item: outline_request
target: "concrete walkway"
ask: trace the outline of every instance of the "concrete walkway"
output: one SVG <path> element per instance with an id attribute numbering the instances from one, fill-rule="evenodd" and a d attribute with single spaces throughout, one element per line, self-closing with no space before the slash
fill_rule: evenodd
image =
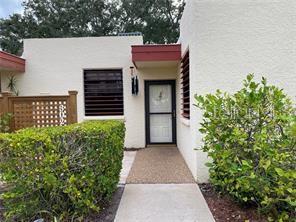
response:
<path id="1" fill-rule="evenodd" d="M 178 183 L 161 183 L 162 181 L 158 178 L 157 180 L 158 184 L 139 184 L 135 177 L 137 173 L 132 176 L 137 182 L 137 184 L 126 184 L 124 192 L 115 219 L 116 222 L 213 222 L 215 221 L 199 188 L 196 183 L 189 183 L 186 180 L 183 185 L 178 179 Z M 136 167 L 144 167 L 140 164 L 135 164 L 139 159 L 137 160 L 138 153 L 147 151 L 147 156 L 151 156 L 151 152 L 158 153 L 157 157 L 160 161 L 162 158 L 158 155 L 163 155 L 163 160 L 167 160 L 167 155 L 163 152 L 159 152 L 158 147 L 142 150 L 137 152 L 132 171 L 143 170 L 144 173 L 146 169 L 133 169 Z M 177 155 L 181 156 L 178 150 L 173 151 L 173 149 L 169 152 L 177 152 L 173 156 Z M 142 153 L 139 155 L 142 160 L 146 153 Z M 171 169 L 167 173 L 179 172 Z M 175 179 L 175 175 L 167 175 Z M 167 182 L 167 177 L 163 181 Z"/>
<path id="2" fill-rule="evenodd" d="M 127 178 L 131 169 L 132 166 L 135 159 L 136 153 L 136 151 L 125 151 L 124 154 L 124 156 L 122 164 L 122 169 L 120 174 L 120 178 L 119 185 L 123 185 L 126 184 Z"/>

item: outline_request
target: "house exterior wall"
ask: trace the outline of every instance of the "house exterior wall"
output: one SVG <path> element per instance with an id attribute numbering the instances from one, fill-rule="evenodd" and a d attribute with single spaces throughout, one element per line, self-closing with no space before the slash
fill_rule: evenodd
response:
<path id="1" fill-rule="evenodd" d="M 192 104 L 190 108 L 191 117 L 189 121 L 181 116 L 181 89 L 180 68 L 173 63 L 167 63 L 165 67 L 161 66 L 156 62 L 136 70 L 139 80 L 139 93 L 136 97 L 131 94 L 130 66 L 133 66 L 132 61 L 131 46 L 143 44 L 143 39 L 139 36 L 109 37 L 54 39 L 33 39 L 25 40 L 23 56 L 26 60 L 26 74 L 15 75 L 18 79 L 17 86 L 21 95 L 45 95 L 67 94 L 68 90 L 78 90 L 78 121 L 89 119 L 124 119 L 126 123 L 126 132 L 125 147 L 130 148 L 140 148 L 145 147 L 145 105 L 144 80 L 176 80 L 177 130 L 177 145 L 194 177 L 199 182 L 206 182 L 209 177 L 205 163 L 210 160 L 205 153 L 200 150 L 202 143 L 202 136 L 198 131 L 203 113 Z M 286 93 L 296 102 L 296 31 L 295 27 L 296 21 L 296 2 L 292 0 L 198 0 L 187 0 L 180 26 L 180 35 L 179 42 L 182 46 L 182 56 L 189 48 L 190 54 L 190 89 L 191 103 L 194 104 L 194 94 L 203 95 L 214 92 L 218 89 L 232 93 L 240 89 L 242 85 L 242 80 L 250 73 L 254 73 L 258 81 L 263 74 L 271 83 L 284 89 Z M 85 118 L 84 113 L 83 76 L 83 69 L 113 69 L 123 69 L 124 101 L 124 116 Z M 7 73 L 2 73 L 2 89 L 7 85 Z"/>
<path id="2" fill-rule="evenodd" d="M 144 44 L 142 38 L 138 36 L 128 37 L 124 37 L 106 37 L 84 38 L 44 39 L 27 39 L 24 43 L 24 52 L 23 56 L 27 61 L 25 73 L 16 75 L 17 81 L 17 87 L 22 95 L 28 96 L 33 95 L 67 95 L 69 90 L 77 90 L 78 118 L 78 122 L 91 119 L 123 119 L 126 123 L 126 132 L 125 147 L 130 148 L 142 148 L 146 146 L 145 135 L 145 107 L 144 84 L 144 80 L 172 79 L 176 79 L 177 66 L 159 67 L 142 68 L 136 71 L 139 79 L 139 95 L 133 96 L 131 92 L 131 85 L 130 66 L 133 66 L 131 56 L 131 46 Z M 86 117 L 84 114 L 84 96 L 83 69 L 123 69 L 124 107 L 124 116 L 116 116 Z M 4 91 L 6 87 L 9 73 L 3 73 L 2 77 Z"/>
<path id="3" fill-rule="evenodd" d="M 26 96 L 33 95 L 67 95 L 69 90 L 77 90 L 78 118 L 79 122 L 89 119 L 123 119 L 127 120 L 126 147 L 144 147 L 144 142 L 143 138 L 145 126 L 141 126 L 144 118 L 144 114 L 136 113 L 137 108 L 134 104 L 140 104 L 144 103 L 141 96 L 137 98 L 131 97 L 130 70 L 129 66 L 133 66 L 131 56 L 131 45 L 143 44 L 142 36 L 132 36 L 112 37 L 73 38 L 53 39 L 28 39 L 24 40 L 24 52 L 23 56 L 26 60 L 26 73 L 15 75 L 17 79 L 17 87 L 22 95 Z M 84 112 L 84 94 L 83 69 L 123 69 L 124 98 L 125 116 L 96 117 L 94 118 L 85 117 Z M 4 91 L 7 85 L 7 78 L 9 74 L 2 73 L 2 84 Z M 132 121 L 132 123 L 127 122 Z"/>
<path id="4" fill-rule="evenodd" d="M 192 22 L 196 19 L 192 16 L 197 8 L 194 8 L 194 1 L 186 1 L 186 5 L 180 24 L 180 34 L 179 43 L 181 44 L 182 56 L 189 50 L 190 66 L 189 68 L 190 72 L 190 104 L 191 102 L 190 111 L 190 120 L 186 119 L 182 116 L 181 105 L 181 75 L 178 76 L 178 87 L 180 94 L 176 96 L 179 97 L 178 112 L 179 112 L 177 121 L 178 133 L 178 139 L 177 141 L 178 147 L 184 158 L 195 179 L 201 182 L 207 181 L 208 177 L 208 171 L 205 167 L 205 162 L 207 162 L 207 154 L 197 149 L 199 144 L 195 136 L 199 134 L 196 125 L 201 121 L 198 119 L 196 119 L 193 104 L 194 103 L 193 99 L 195 93 L 198 93 L 198 87 L 194 84 L 192 82 L 197 74 L 196 70 L 192 68 L 195 62 L 193 59 L 195 52 L 196 48 L 193 48 L 194 39 L 193 33 L 193 29 L 195 32 L 196 27 L 192 26 Z"/>
<path id="5" fill-rule="evenodd" d="M 202 94 L 213 93 L 217 89 L 230 92 L 234 92 L 238 90 L 242 87 L 242 81 L 248 73 L 254 73 L 258 81 L 263 74 L 270 83 L 283 88 L 286 93 L 295 100 L 296 92 L 296 68 L 295 64 L 296 58 L 296 31 L 295 27 L 296 21 L 296 2 L 292 0 L 261 0 L 257 1 L 249 0 L 223 0 L 219 1 L 209 0 L 199 0 L 201 1 L 188 0 L 187 5 L 181 23 L 181 33 L 179 41 L 182 45 L 183 53 L 188 46 L 190 49 L 190 77 L 191 103 L 195 103 L 193 99 L 194 94 Z M 207 161 L 207 155 L 199 151 L 194 151 L 194 148 L 198 148 L 202 146 L 202 135 L 198 132 L 199 124 L 202 119 L 202 114 L 197 107 L 191 106 L 190 134 L 188 133 L 183 140 L 179 140 L 178 145 L 187 163 L 200 183 L 208 180 L 208 173 L 204 165 Z M 189 141 L 189 134 L 191 137 L 192 145 L 186 145 L 186 141 Z M 196 156 L 196 163 L 193 162 Z"/>

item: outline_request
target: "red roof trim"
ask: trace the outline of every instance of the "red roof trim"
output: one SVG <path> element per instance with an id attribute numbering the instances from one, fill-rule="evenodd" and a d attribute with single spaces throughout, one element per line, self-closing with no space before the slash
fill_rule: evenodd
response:
<path id="1" fill-rule="evenodd" d="M 24 72 L 25 70 L 25 62 L 26 60 L 17 56 L 6 52 L 0 51 L 0 70 L 3 69 L 11 71 Z"/>
<path id="2" fill-rule="evenodd" d="M 181 45 L 179 44 L 169 44 L 165 45 L 161 44 L 163 45 L 133 45 L 132 48 L 132 60 L 135 65 L 137 63 L 135 62 L 154 61 L 180 61 L 181 59 Z"/>

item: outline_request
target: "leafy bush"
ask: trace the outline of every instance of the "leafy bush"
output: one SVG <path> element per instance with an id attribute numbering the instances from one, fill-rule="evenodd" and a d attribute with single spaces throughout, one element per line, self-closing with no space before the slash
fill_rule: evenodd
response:
<path id="1" fill-rule="evenodd" d="M 277 87 L 268 85 L 264 77 L 260 83 L 256 83 L 253 79 L 253 75 L 248 75 L 241 90 L 232 95 L 218 91 L 213 95 L 199 96 L 195 96 L 197 103 L 196 105 L 204 111 L 200 132 L 204 134 L 204 141 L 203 150 L 206 151 L 213 161 L 208 164 L 210 172 L 210 181 L 219 189 L 230 194 L 243 203 L 255 203 L 262 211 L 267 212 L 270 216 L 270 220 L 277 217 L 279 221 L 289 220 L 289 217 L 295 216 L 296 198 L 296 173 L 295 169 L 296 157 L 295 149 L 296 139 L 296 121 L 295 110 L 290 99 Z"/>
<path id="2" fill-rule="evenodd" d="M 0 133 L 6 133 L 10 131 L 10 124 L 12 116 L 12 115 L 13 114 L 8 113 L 0 115 Z"/>
<path id="3" fill-rule="evenodd" d="M 91 121 L 86 123 L 72 125 L 63 127 L 56 127 L 40 129 L 28 129 L 22 130 L 14 134 L 0 134 L 0 169 L 7 183 L 11 185 L 11 189 L 2 195 L 6 209 L 5 216 L 9 221 L 13 220 L 20 221 L 30 221 L 37 218 L 45 218 L 50 222 L 54 217 L 64 221 L 70 218 L 77 218 L 82 219 L 84 215 L 88 214 L 92 211 L 98 212 L 103 202 L 109 200 L 113 193 L 117 188 L 123 155 L 124 127 L 124 123 L 119 121 Z"/>

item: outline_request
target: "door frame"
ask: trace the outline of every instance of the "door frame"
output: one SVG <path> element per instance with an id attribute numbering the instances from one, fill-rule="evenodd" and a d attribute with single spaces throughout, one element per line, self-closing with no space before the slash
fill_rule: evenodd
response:
<path id="1" fill-rule="evenodd" d="M 145 80 L 145 126 L 146 134 L 145 132 L 146 138 L 146 147 L 147 145 L 160 144 L 176 144 L 177 133 L 176 126 L 176 81 L 174 80 Z M 171 85 L 172 89 L 172 97 L 171 95 L 172 101 L 172 109 L 170 113 L 161 113 L 164 114 L 171 114 L 172 116 L 172 142 L 160 142 L 156 143 L 150 142 L 150 114 L 149 109 L 150 111 L 149 96 L 149 86 L 152 85 L 164 85 L 167 84 Z"/>

